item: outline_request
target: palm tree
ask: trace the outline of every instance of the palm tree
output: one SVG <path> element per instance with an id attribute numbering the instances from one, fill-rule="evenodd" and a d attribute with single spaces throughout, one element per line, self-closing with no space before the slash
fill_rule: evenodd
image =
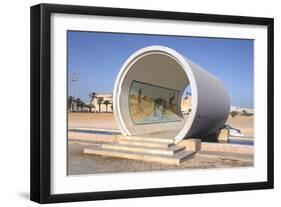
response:
<path id="1" fill-rule="evenodd" d="M 90 102 L 91 102 L 95 99 L 97 94 L 95 92 L 91 92 L 89 95 L 90 99 L 91 98 Z"/>
<path id="2" fill-rule="evenodd" d="M 88 105 L 87 103 L 87 107 L 89 108 L 89 112 L 92 112 L 92 108 L 94 108 L 95 107 L 91 101 Z"/>
<path id="3" fill-rule="evenodd" d="M 67 109 L 69 112 L 73 111 L 73 104 L 74 100 L 73 96 L 69 96 L 67 100 Z"/>
<path id="4" fill-rule="evenodd" d="M 76 103 L 77 107 L 77 111 L 82 111 L 82 110 L 85 105 L 85 103 L 79 98 L 77 98 Z"/>
<path id="5" fill-rule="evenodd" d="M 238 111 L 231 111 L 230 114 L 232 118 L 236 117 L 239 113 Z"/>
<path id="6" fill-rule="evenodd" d="M 77 98 L 75 102 L 76 102 L 76 111 L 79 111 L 80 107 L 80 100 L 81 102 L 80 98 Z"/>
<path id="7" fill-rule="evenodd" d="M 111 103 L 107 100 L 106 100 L 102 103 L 106 105 L 106 112 L 108 112 L 108 105 Z"/>
<path id="8" fill-rule="evenodd" d="M 101 105 L 103 102 L 104 98 L 102 97 L 98 97 L 97 102 L 99 106 L 99 113 L 101 113 Z"/>
<path id="9" fill-rule="evenodd" d="M 88 106 L 82 101 L 80 103 L 80 110 L 83 111 L 84 111 L 84 108 Z"/>
<path id="10" fill-rule="evenodd" d="M 92 103 L 93 107 L 91 108 L 96 108 L 94 100 L 95 99 L 97 98 L 97 93 L 95 92 L 91 92 L 89 95 L 90 99 L 90 103 Z M 94 109 L 94 111 L 95 111 L 95 110 Z"/>
<path id="11" fill-rule="evenodd" d="M 187 91 L 186 91 L 185 95 L 184 100 L 188 99 L 189 96 L 191 96 L 191 93 Z"/>
<path id="12" fill-rule="evenodd" d="M 72 111 L 74 111 L 74 112 L 78 110 L 77 101 L 77 99 L 73 98 L 72 107 Z"/>

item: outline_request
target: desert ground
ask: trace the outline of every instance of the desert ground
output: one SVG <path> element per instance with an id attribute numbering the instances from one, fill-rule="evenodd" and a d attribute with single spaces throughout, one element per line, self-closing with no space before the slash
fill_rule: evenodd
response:
<path id="1" fill-rule="evenodd" d="M 83 149 L 89 145 L 79 141 L 79 137 L 74 137 L 75 141 L 69 141 L 68 146 L 68 175 L 90 174 L 103 173 L 137 172 L 167 170 L 194 169 L 219 168 L 240 167 L 248 167 L 253 166 L 253 153 L 249 153 L 243 154 L 233 151 L 213 150 L 213 146 L 209 147 L 208 144 L 204 144 L 202 150 L 194 155 L 191 159 L 186 160 L 178 166 L 170 165 L 126 159 L 101 156 L 85 154 L 83 153 Z M 68 113 L 68 121 L 69 127 L 84 127 L 106 129 L 113 129 L 118 130 L 118 126 L 112 113 Z M 238 116 L 234 118 L 229 117 L 226 123 L 241 130 L 241 132 L 247 136 L 253 136 L 253 116 Z M 232 146 L 229 144 L 219 144 L 223 149 L 226 146 Z M 254 149 L 249 146 L 250 152 Z"/>
<path id="2" fill-rule="evenodd" d="M 254 116 L 237 116 L 233 118 L 230 116 L 229 116 L 227 121 L 226 124 L 228 124 L 233 127 L 241 130 L 241 133 L 245 135 L 245 136 L 254 137 Z"/>
<path id="3" fill-rule="evenodd" d="M 68 116 L 68 121 L 69 127 L 90 127 L 94 128 L 113 129 L 118 129 L 118 127 L 114 117 L 113 113 L 69 113 Z M 254 116 L 237 116 L 233 119 L 230 115 L 226 123 L 235 128 L 240 129 L 242 134 L 246 136 L 254 137 L 254 132 L 253 128 L 254 124 Z"/>
<path id="4" fill-rule="evenodd" d="M 114 117 L 114 114 L 112 113 L 83 113 L 75 112 L 73 113 L 68 113 L 68 126 L 71 127 L 88 127 L 93 128 L 112 129 L 118 129 L 118 127 Z"/>
<path id="5" fill-rule="evenodd" d="M 85 154 L 83 152 L 84 147 L 89 147 L 77 143 L 73 143 L 68 145 L 69 154 L 68 155 L 68 175 L 92 174 L 109 173 L 136 172 L 155 171 L 173 170 L 196 169 L 210 169 L 219 168 L 242 167 L 249 167 L 253 166 L 253 155 L 249 154 L 243 155 L 236 153 L 227 153 L 204 150 L 200 152 L 195 154 L 192 158 L 186 160 L 179 165 L 168 165 L 151 162 L 140 161 L 127 159 L 110 157 L 93 155 Z"/>

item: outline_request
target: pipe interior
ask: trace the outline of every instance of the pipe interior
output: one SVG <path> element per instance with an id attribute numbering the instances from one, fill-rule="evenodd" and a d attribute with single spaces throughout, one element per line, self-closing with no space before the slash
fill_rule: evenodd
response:
<path id="1" fill-rule="evenodd" d="M 138 136 L 143 136 L 173 138 L 179 133 L 188 119 L 189 109 L 191 110 L 191 92 L 189 79 L 179 62 L 170 55 L 162 52 L 152 52 L 138 58 L 127 67 L 129 67 L 121 85 L 120 103 L 121 112 L 121 116 L 129 132 L 133 135 Z M 186 102 L 185 105 L 182 104 L 182 98 L 187 98 L 183 102 Z"/>

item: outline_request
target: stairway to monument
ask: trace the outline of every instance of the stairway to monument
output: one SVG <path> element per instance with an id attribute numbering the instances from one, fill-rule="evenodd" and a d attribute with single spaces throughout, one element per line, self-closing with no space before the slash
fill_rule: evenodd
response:
<path id="1" fill-rule="evenodd" d="M 117 142 L 100 144 L 100 146 L 96 146 L 88 147 L 84 148 L 84 154 L 90 154 L 122 158 L 154 162 L 165 164 L 179 165 L 183 161 L 193 155 L 196 152 L 186 150 L 185 147 L 175 145 L 173 139 L 171 138 L 149 137 L 145 136 L 125 136 L 127 137 L 120 136 Z"/>

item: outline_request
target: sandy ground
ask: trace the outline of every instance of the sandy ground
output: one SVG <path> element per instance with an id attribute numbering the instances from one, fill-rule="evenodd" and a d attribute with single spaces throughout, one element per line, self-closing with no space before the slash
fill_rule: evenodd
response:
<path id="1" fill-rule="evenodd" d="M 114 129 L 118 129 L 117 122 L 116 124 L 115 118 L 113 113 L 68 113 L 68 123 L 69 127 L 91 127 L 95 128 Z"/>
<path id="2" fill-rule="evenodd" d="M 245 135 L 245 136 L 254 137 L 254 116 L 237 116 L 234 118 L 233 119 L 230 115 L 226 123 L 233 127 L 241 130 L 241 133 Z"/>
<path id="3" fill-rule="evenodd" d="M 118 127 L 114 117 L 113 113 L 70 113 L 68 114 L 69 120 L 68 118 L 68 123 L 70 127 L 91 127 L 95 128 L 114 129 L 118 129 Z M 254 125 L 254 116 L 237 116 L 233 119 L 230 115 L 226 123 L 230 125 L 235 128 L 240 129 L 242 133 L 246 136 L 254 137 L 253 123 Z"/>
<path id="4" fill-rule="evenodd" d="M 68 143 L 68 174 L 71 175 L 88 174 L 109 173 L 132 172 L 157 171 L 170 170 L 196 169 L 217 168 L 244 167 L 253 166 L 253 155 L 245 154 L 217 152 L 201 151 L 192 158 L 186 160 L 178 166 L 170 165 L 126 159 L 92 155 L 83 154 L 84 147 L 90 147 L 81 144 L 73 143 Z M 113 113 L 105 113 L 101 114 L 97 113 L 70 113 L 68 122 L 70 127 L 86 127 L 110 129 L 118 129 Z M 238 116 L 234 118 L 229 117 L 227 123 L 233 127 L 241 130 L 244 135 L 253 136 L 253 117 L 244 117 Z"/>
<path id="5" fill-rule="evenodd" d="M 243 167 L 249 167 L 253 166 L 253 155 L 244 155 L 233 153 L 227 155 L 221 152 L 215 153 L 214 152 L 202 151 L 198 153 L 192 158 L 188 159 L 183 162 L 178 166 L 172 165 L 167 165 L 151 162 L 138 161 L 134 160 L 119 158 L 100 156 L 91 155 L 83 154 L 83 150 L 85 146 L 77 144 L 69 144 L 68 147 L 69 152 L 68 157 L 68 175 L 90 174 L 109 173 L 133 172 L 156 171 L 176 170 L 193 169 L 202 169 Z"/>

